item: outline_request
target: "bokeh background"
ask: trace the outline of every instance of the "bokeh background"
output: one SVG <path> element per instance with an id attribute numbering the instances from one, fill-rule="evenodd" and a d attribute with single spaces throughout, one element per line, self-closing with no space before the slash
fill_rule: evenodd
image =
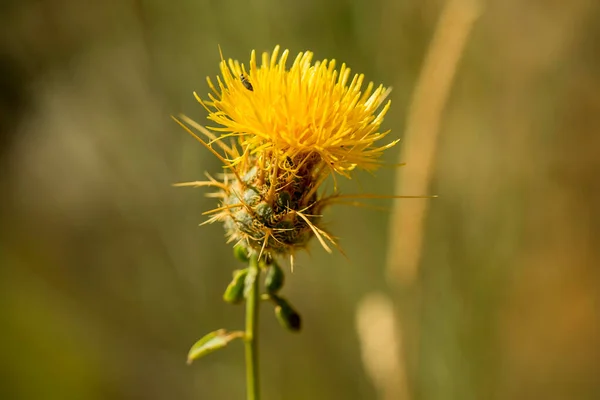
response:
<path id="1" fill-rule="evenodd" d="M 428 174 L 408 163 L 397 180 L 395 167 L 340 182 L 346 193 L 437 194 L 436 200 L 371 201 L 386 211 L 340 206 L 327 210 L 326 218 L 348 256 L 326 254 L 315 241 L 288 278 L 284 292 L 304 315 L 304 332 L 295 336 L 280 329 L 266 304 L 262 309 L 261 336 L 262 378 L 264 399 L 599 399 L 600 387 L 600 3 L 595 0 L 547 1 L 492 0 L 462 3 L 476 15 L 466 30 L 447 98 L 437 116 L 440 128 L 428 133 L 428 154 L 420 154 L 418 128 L 406 137 L 418 82 L 433 82 L 420 75 L 446 3 L 442 0 L 220 1 L 1 0 L 0 11 L 0 395 L 1 399 L 243 399 L 244 392 L 243 346 L 238 342 L 187 367 L 186 351 L 202 334 L 221 327 L 235 329 L 243 324 L 243 309 L 222 303 L 221 295 L 236 264 L 219 225 L 198 227 L 204 211 L 215 206 L 202 189 L 172 188 L 172 182 L 201 179 L 204 171 L 219 171 L 218 161 L 169 119 L 180 111 L 203 123 L 207 115 L 191 94 L 208 92 L 205 76 L 218 74 L 218 44 L 227 56 L 247 61 L 251 49 L 269 51 L 278 43 L 292 51 L 313 50 L 317 59 L 336 58 L 374 81 L 393 86 L 391 110 L 384 126 L 404 141 L 385 156 L 388 163 L 431 158 Z M 420 229 L 400 229 L 402 209 L 410 210 L 416 202 L 426 203 Z M 404 272 L 399 243 L 416 239 L 420 240 L 416 265 Z M 427 193 L 408 193 L 402 179 L 422 179 Z M 429 68 L 434 77 L 454 67 L 443 62 Z M 463 29 L 458 21 L 448 29 Z"/>

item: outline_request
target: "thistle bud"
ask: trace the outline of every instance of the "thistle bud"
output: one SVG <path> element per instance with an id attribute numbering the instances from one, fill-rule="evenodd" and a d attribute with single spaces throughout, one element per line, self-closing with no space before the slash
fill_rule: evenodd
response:
<path id="1" fill-rule="evenodd" d="M 246 263 L 250 262 L 249 261 L 249 257 L 248 250 L 242 245 L 237 244 L 239 245 L 234 246 L 234 257 L 240 261 Z"/>
<path id="2" fill-rule="evenodd" d="M 301 330 L 301 318 L 295 309 L 291 306 L 287 300 L 283 298 L 278 296 L 272 295 L 272 300 L 276 303 L 275 310 L 275 314 L 278 321 L 282 327 L 288 330 L 293 332 L 297 332 Z"/>
<path id="3" fill-rule="evenodd" d="M 283 271 L 277 263 L 273 261 L 268 267 L 265 279 L 265 287 L 269 295 L 270 294 L 276 294 L 283 286 L 285 280 L 285 276 Z"/>

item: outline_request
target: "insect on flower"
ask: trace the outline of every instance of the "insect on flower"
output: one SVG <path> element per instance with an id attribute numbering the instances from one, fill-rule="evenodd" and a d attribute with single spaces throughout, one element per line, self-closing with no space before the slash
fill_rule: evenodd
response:
<path id="1" fill-rule="evenodd" d="M 327 178 L 341 175 L 349 178 L 355 169 L 374 170 L 380 166 L 379 158 L 383 152 L 396 144 L 397 140 L 380 144 L 390 131 L 380 132 L 379 128 L 390 106 L 389 89 L 370 83 L 363 88 L 364 74 L 352 75 L 344 63 L 338 70 L 334 59 L 312 62 L 313 52 L 300 52 L 288 68 L 289 51 L 276 47 L 272 53 L 263 53 L 259 65 L 256 54 L 252 51 L 248 70 L 237 61 L 220 59 L 221 76 L 216 86 L 208 77 L 211 92 L 206 100 L 194 93 L 195 97 L 208 112 L 208 118 L 218 126 L 207 128 L 183 116 L 175 120 L 224 164 L 225 172 L 216 178 L 209 175 L 206 181 L 181 183 L 176 186 L 205 186 L 217 189 L 211 196 L 221 199 L 218 207 L 205 213 L 212 216 L 205 223 L 220 221 L 224 224 L 228 240 L 258 252 L 260 257 L 286 255 L 292 259 L 295 252 L 306 247 L 309 240 L 314 236 L 327 251 L 336 244 L 332 236 L 323 228 L 321 220 L 324 207 L 335 202 L 342 202 L 352 196 L 324 193 L 322 187 Z M 245 94 L 246 90 L 254 91 L 252 97 Z M 260 89 L 255 91 L 251 81 Z M 192 128 L 205 137 L 198 136 Z"/>
<path id="2" fill-rule="evenodd" d="M 252 85 L 249 80 L 248 80 L 244 74 L 240 74 L 240 79 L 245 88 L 249 90 L 249 91 L 253 91 L 254 90 Z"/>

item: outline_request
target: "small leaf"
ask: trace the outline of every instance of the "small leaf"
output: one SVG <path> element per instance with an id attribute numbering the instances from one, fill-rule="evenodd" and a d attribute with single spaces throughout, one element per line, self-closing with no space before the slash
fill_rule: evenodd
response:
<path id="1" fill-rule="evenodd" d="M 227 287 L 223 295 L 223 299 L 227 302 L 233 304 L 238 304 L 243 300 L 244 296 L 244 288 L 246 276 L 248 269 L 238 270 L 234 271 L 233 278 Z"/>
<path id="2" fill-rule="evenodd" d="M 220 329 L 209 333 L 195 343 L 191 348 L 188 354 L 187 361 L 188 365 L 197 359 L 227 346 L 232 340 L 243 337 L 244 333 L 240 331 L 228 332 L 224 329 Z"/>

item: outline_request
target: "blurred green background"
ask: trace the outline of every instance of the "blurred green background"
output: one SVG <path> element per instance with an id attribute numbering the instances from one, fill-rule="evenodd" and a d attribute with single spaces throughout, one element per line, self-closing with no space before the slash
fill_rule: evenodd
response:
<path id="1" fill-rule="evenodd" d="M 393 105 L 383 126 L 402 139 L 412 94 L 444 0 L 220 1 L 3 0 L 0 10 L 0 399 L 243 399 L 244 391 L 243 347 L 239 342 L 188 367 L 185 363 L 188 348 L 206 332 L 222 327 L 233 329 L 243 326 L 243 309 L 222 303 L 221 294 L 237 264 L 218 224 L 199 228 L 202 212 L 215 206 L 202 189 L 171 188 L 173 182 L 201 179 L 204 171 L 218 171 L 221 165 L 169 118 L 180 111 L 204 124 L 206 114 L 191 92 L 208 93 L 205 76 L 218 74 L 218 44 L 227 56 L 247 62 L 251 50 L 270 51 L 276 43 L 295 52 L 313 50 L 316 59 L 335 58 L 376 82 L 394 86 Z M 341 206 L 329 208 L 325 217 L 348 256 L 326 254 L 314 241 L 309 255 L 301 255 L 284 291 L 304 315 L 304 331 L 296 336 L 281 330 L 265 304 L 261 325 L 261 364 L 264 399 L 599 399 L 600 390 L 600 3 L 594 0 L 550 1 L 485 0 L 467 43 L 442 121 L 430 191 L 441 196 L 430 203 L 417 279 L 409 283 L 395 281 L 386 270 L 386 254 L 397 238 L 389 237 L 392 201 L 374 201 L 388 212 Z M 394 193 L 394 168 L 342 182 L 344 192 Z M 386 162 L 396 163 L 402 143 L 387 154 Z"/>

